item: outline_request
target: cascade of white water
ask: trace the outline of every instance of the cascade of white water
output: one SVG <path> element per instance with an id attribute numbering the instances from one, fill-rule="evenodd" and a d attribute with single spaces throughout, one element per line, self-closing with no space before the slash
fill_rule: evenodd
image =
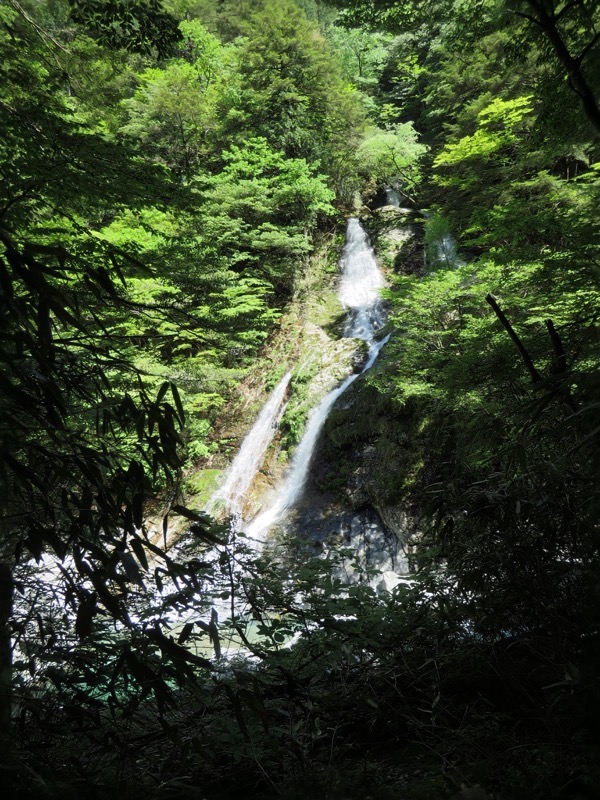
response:
<path id="1" fill-rule="evenodd" d="M 366 234 L 358 219 L 350 218 L 347 225 L 346 242 L 340 262 L 342 274 L 337 296 L 348 311 L 348 320 L 344 335 L 350 338 L 359 338 L 369 344 L 369 353 L 361 374 L 371 367 L 389 336 L 377 342 L 374 337 L 385 321 L 379 291 L 385 284 Z M 245 527 L 245 533 L 251 540 L 262 542 L 272 525 L 283 519 L 299 498 L 307 477 L 312 456 L 322 427 L 336 401 L 359 376 L 355 373 L 347 377 L 341 385 L 332 390 L 310 414 L 306 428 L 292 460 L 288 473 L 272 506 Z"/>
<path id="2" fill-rule="evenodd" d="M 338 297 L 343 306 L 348 310 L 348 318 L 344 333 L 345 337 L 361 339 L 371 343 L 375 334 L 384 324 L 384 317 L 379 294 L 385 283 L 383 276 L 378 266 L 366 233 L 357 218 L 350 218 L 347 223 L 346 242 L 340 261 L 340 266 L 342 274 L 338 290 Z"/>
<path id="3" fill-rule="evenodd" d="M 272 506 L 245 527 L 245 533 L 253 541 L 262 541 L 267 532 L 274 524 L 283 519 L 299 498 L 307 478 L 313 452 L 320 432 L 333 406 L 337 400 L 360 375 L 355 373 L 346 378 L 340 385 L 327 394 L 311 413 L 302 438 L 295 452 L 286 478 Z M 370 368 L 375 361 L 380 350 L 388 341 L 389 335 L 382 340 L 373 344 L 369 351 L 369 355 L 361 374 Z"/>
<path id="4" fill-rule="evenodd" d="M 385 190 L 386 204 L 392 206 L 396 207 L 400 207 L 401 203 L 401 198 L 399 193 L 393 188 L 387 187 Z"/>
<path id="5" fill-rule="evenodd" d="M 439 263 L 449 268 L 454 268 L 464 266 L 465 262 L 458 254 L 457 242 L 451 234 L 447 233 L 442 236 L 436 243 L 436 252 Z"/>
<path id="6" fill-rule="evenodd" d="M 285 409 L 285 397 L 292 374 L 288 371 L 277 385 L 263 407 L 256 421 L 244 439 L 239 451 L 228 469 L 224 482 L 211 498 L 206 508 L 207 513 L 222 511 L 231 516 L 234 528 L 238 529 L 242 522 L 243 508 L 249 488 L 262 465 L 268 447 L 273 438 Z"/>
<path id="7" fill-rule="evenodd" d="M 438 235 L 425 246 L 424 253 L 424 265 L 426 269 L 429 266 L 441 266 L 450 269 L 457 268 L 465 265 L 466 261 L 458 254 L 458 247 L 455 237 L 449 232 Z M 424 209 L 421 213 L 426 220 L 432 219 L 432 213 Z"/>

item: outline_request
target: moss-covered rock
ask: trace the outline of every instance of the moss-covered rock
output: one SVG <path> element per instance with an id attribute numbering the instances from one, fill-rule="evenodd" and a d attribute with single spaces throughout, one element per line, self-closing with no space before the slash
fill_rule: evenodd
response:
<path id="1" fill-rule="evenodd" d="M 188 501 L 201 508 L 204 507 L 216 489 L 223 472 L 221 469 L 202 469 L 193 472 L 183 481 L 183 490 Z"/>
<path id="2" fill-rule="evenodd" d="M 362 223 L 370 237 L 378 258 L 384 269 L 399 274 L 420 274 L 424 267 L 424 222 L 422 217 L 416 212 L 391 206 L 386 206 L 364 214 L 361 218 Z"/>

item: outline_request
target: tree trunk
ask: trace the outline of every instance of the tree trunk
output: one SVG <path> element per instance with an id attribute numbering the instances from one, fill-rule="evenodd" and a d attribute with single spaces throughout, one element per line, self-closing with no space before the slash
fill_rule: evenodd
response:
<path id="1" fill-rule="evenodd" d="M 8 565 L 0 562 L 0 754 L 0 768 L 10 766 L 10 758 L 9 754 L 11 737 L 12 685 L 12 652 L 9 622 L 12 614 L 13 588 L 12 574 Z"/>
<path id="2" fill-rule="evenodd" d="M 514 343 L 525 365 L 533 383 L 539 383 L 542 379 L 530 355 L 495 299 L 490 293 L 485 298 L 494 311 L 497 317 L 507 332 Z"/>
<path id="3" fill-rule="evenodd" d="M 557 26 L 557 20 L 555 16 L 548 13 L 542 3 L 537 0 L 526 0 L 526 4 L 532 9 L 535 15 L 522 14 L 539 27 L 550 42 L 559 61 L 568 74 L 570 83 L 575 92 L 580 96 L 584 111 L 589 120 L 600 135 L 600 107 L 592 89 L 582 71 L 581 66 L 581 59 L 572 55 Z"/>

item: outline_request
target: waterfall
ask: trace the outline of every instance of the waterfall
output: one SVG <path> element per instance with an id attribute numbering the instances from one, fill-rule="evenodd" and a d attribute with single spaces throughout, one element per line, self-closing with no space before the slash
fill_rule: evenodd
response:
<path id="1" fill-rule="evenodd" d="M 338 299 L 348 311 L 348 318 L 344 332 L 344 337 L 355 338 L 372 343 L 376 332 L 383 326 L 385 320 L 379 294 L 385 283 L 383 276 L 378 266 L 366 233 L 357 218 L 350 218 L 347 223 L 346 242 L 340 261 L 340 267 L 342 273 L 338 291 Z"/>
<path id="2" fill-rule="evenodd" d="M 385 322 L 384 312 L 379 294 L 385 283 L 367 236 L 358 219 L 350 218 L 347 223 L 346 242 L 340 261 L 341 277 L 337 296 L 349 313 L 344 333 L 344 337 L 361 339 L 369 344 L 368 357 L 360 375 L 371 367 L 389 336 L 380 341 L 375 341 L 375 336 Z M 287 475 L 272 506 L 245 527 L 245 533 L 251 540 L 262 542 L 271 527 L 283 519 L 299 498 L 307 478 L 311 459 L 322 427 L 336 401 L 358 377 L 356 373 L 349 376 L 337 387 L 327 394 L 309 416 L 308 422 L 301 440 L 295 452 Z"/>
<path id="3" fill-rule="evenodd" d="M 388 187 L 385 190 L 386 204 L 390 206 L 400 207 L 401 203 L 401 198 L 398 192 L 394 188 Z"/>
<path id="4" fill-rule="evenodd" d="M 263 407 L 255 423 L 244 439 L 238 453 L 227 471 L 224 483 L 211 498 L 205 510 L 209 513 L 224 511 L 233 518 L 233 527 L 238 530 L 242 522 L 244 505 L 248 491 L 263 462 L 268 447 L 273 438 L 285 409 L 284 400 L 292 374 L 288 371 L 276 386 Z"/>
<path id="5" fill-rule="evenodd" d="M 424 267 L 444 267 L 450 269 L 458 268 L 464 266 L 466 262 L 460 257 L 456 240 L 447 228 L 447 224 L 443 219 L 434 215 L 430 211 L 422 210 L 422 214 L 436 232 L 431 230 L 426 233 L 426 242 L 424 250 Z"/>
<path id="6" fill-rule="evenodd" d="M 439 263 L 448 268 L 454 268 L 464 266 L 465 262 L 458 254 L 458 250 L 456 241 L 450 233 L 446 233 L 439 239 L 435 243 L 437 258 Z"/>

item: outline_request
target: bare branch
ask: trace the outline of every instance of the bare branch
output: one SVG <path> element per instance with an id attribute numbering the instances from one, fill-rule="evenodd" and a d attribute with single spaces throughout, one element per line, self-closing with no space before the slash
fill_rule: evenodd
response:
<path id="1" fill-rule="evenodd" d="M 501 323 L 507 332 L 518 350 L 534 384 L 539 382 L 543 379 L 537 370 L 531 357 L 519 337 L 499 306 L 495 298 L 489 293 L 485 299 L 492 308 Z"/>
<path id="2" fill-rule="evenodd" d="M 13 8 L 22 18 L 26 20 L 45 43 L 49 41 L 56 47 L 68 54 L 71 52 L 62 44 L 58 41 L 36 22 L 23 8 L 17 0 L 9 0 L 10 4 Z"/>

